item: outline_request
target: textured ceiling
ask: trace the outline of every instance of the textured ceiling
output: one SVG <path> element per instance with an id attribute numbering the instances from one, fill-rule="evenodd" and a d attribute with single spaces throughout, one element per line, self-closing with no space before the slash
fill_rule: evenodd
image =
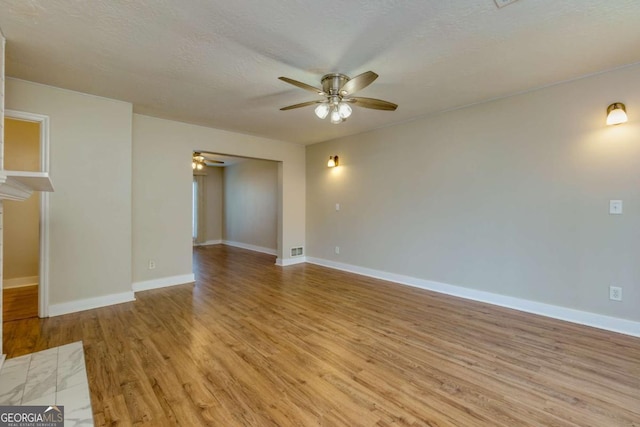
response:
<path id="1" fill-rule="evenodd" d="M 0 25 L 7 39 L 7 75 L 32 81 L 131 102 L 135 112 L 276 139 L 306 144 L 361 132 L 445 110 L 523 91 L 640 61 L 640 0 L 522 0 L 498 10 L 493 0 L 382 0 L 378 1 L 228 0 L 0 0 Z M 314 99 L 314 95 L 277 80 L 282 75 L 317 86 L 323 73 L 339 72 L 354 76 L 370 69 L 381 77 L 357 95 L 388 100 L 400 105 L 395 113 L 356 108 L 348 121 L 336 126 L 315 117 L 312 107 L 282 112 L 279 107 Z"/>

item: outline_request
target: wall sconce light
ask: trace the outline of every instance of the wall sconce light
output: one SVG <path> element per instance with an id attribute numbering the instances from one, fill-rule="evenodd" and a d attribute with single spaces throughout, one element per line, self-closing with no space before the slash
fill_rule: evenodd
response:
<path id="1" fill-rule="evenodd" d="M 617 102 L 612 104 L 607 107 L 607 116 L 606 125 L 615 125 L 628 122 L 628 118 L 626 112 L 626 106 L 622 103 Z"/>
<path id="2" fill-rule="evenodd" d="M 327 167 L 331 168 L 339 166 L 339 159 L 337 155 L 333 156 L 330 156 L 328 161 L 327 163 Z"/>

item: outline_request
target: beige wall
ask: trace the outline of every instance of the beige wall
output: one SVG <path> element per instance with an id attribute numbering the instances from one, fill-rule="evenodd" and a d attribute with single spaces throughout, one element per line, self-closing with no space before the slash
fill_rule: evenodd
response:
<path id="1" fill-rule="evenodd" d="M 223 227 L 224 240 L 246 244 L 269 249 L 277 250 L 277 206 L 278 164 L 272 161 L 257 160 L 251 159 L 224 168 L 224 223 Z"/>
<path id="2" fill-rule="evenodd" d="M 640 157 L 640 66 L 634 66 L 517 96 L 428 117 L 400 125 L 307 147 L 307 256 L 476 289 L 636 321 L 640 320 Z M 615 127 L 605 127 L 605 108 L 614 101 L 626 102 L 630 123 Z M 623 199 L 624 215 L 608 215 L 609 199 Z M 607 299 L 610 284 L 623 287 L 623 302 L 614 302 Z M 339 154 L 341 166 L 333 170 L 326 168 L 327 157 Z M 359 109 L 355 114 L 382 114 Z M 340 246 L 340 255 L 335 255 L 334 246 Z M 341 203 L 341 210 L 336 212 L 334 203 Z"/>
<path id="3" fill-rule="evenodd" d="M 50 303 L 55 304 L 131 291 L 131 137 L 132 108 L 131 104 L 13 79 L 6 79 L 6 108 L 50 116 L 50 174 L 55 190 L 50 196 Z"/>
<path id="4" fill-rule="evenodd" d="M 223 232 L 222 228 L 223 218 L 223 168 L 219 167 L 207 167 L 207 175 L 205 179 L 205 241 L 218 241 L 222 239 Z"/>
<path id="5" fill-rule="evenodd" d="M 133 282 L 139 282 L 192 273 L 191 254 L 191 185 L 192 181 L 191 154 L 195 150 L 279 161 L 279 185 L 282 189 L 278 196 L 282 198 L 282 211 L 278 226 L 279 248 L 284 248 L 287 256 L 290 247 L 304 245 L 305 237 L 305 148 L 299 145 L 134 114 L 133 119 L 133 261 Z M 156 269 L 148 270 L 148 262 L 151 258 L 156 261 Z"/>
<path id="6" fill-rule="evenodd" d="M 2 260 L 3 264 L 3 284 L 11 279 L 39 276 L 39 194 L 34 194 L 24 202 L 4 201 L 4 233 L 3 240 L 4 256 Z M 4 167 L 9 170 L 40 171 L 40 125 L 37 123 L 6 118 L 5 123 Z"/>

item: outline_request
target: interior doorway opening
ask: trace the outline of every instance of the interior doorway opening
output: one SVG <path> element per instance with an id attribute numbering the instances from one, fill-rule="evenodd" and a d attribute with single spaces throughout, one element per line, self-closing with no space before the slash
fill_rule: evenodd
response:
<path id="1" fill-rule="evenodd" d="M 218 244 L 225 244 L 277 256 L 280 244 L 279 240 L 281 209 L 281 162 L 270 160 L 245 157 L 201 151 L 194 151 L 194 166 L 197 154 L 203 158 L 205 165 L 200 169 L 194 167 L 192 192 L 192 225 L 194 246 L 204 246 Z"/>
<path id="2" fill-rule="evenodd" d="M 38 316 L 39 256 L 39 245 L 40 199 L 33 196 L 24 201 L 5 200 L 3 204 L 3 255 L 2 260 L 3 278 L 2 282 L 3 292 L 3 321 L 18 320 Z M 25 171 L 40 171 L 40 123 L 7 117 L 5 121 L 4 168 L 8 170 Z"/>
<path id="3" fill-rule="evenodd" d="M 25 201 L 19 202 L 4 200 L 3 205 L 3 266 L 2 285 L 3 305 L 2 322 L 31 317 L 47 317 L 49 298 L 49 252 L 48 248 L 49 232 L 49 193 L 35 193 Z M 4 170 L 49 172 L 49 118 L 42 115 L 6 109 L 4 122 L 5 130 L 4 159 Z"/>

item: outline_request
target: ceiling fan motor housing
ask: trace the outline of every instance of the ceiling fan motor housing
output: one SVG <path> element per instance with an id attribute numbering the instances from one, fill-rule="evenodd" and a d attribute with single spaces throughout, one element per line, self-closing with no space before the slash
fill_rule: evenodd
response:
<path id="1" fill-rule="evenodd" d="M 329 95 L 340 95 L 340 90 L 344 85 L 350 78 L 344 74 L 336 73 L 331 73 L 323 76 L 321 80 L 322 88 L 325 93 Z"/>

